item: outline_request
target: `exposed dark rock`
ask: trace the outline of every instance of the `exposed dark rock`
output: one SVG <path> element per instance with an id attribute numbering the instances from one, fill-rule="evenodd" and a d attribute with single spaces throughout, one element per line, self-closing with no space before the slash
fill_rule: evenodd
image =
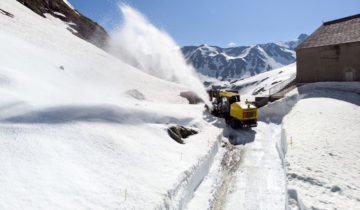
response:
<path id="1" fill-rule="evenodd" d="M 335 187 L 334 185 L 331 189 L 331 192 L 336 192 L 341 191 L 341 188 L 335 185 Z"/>
<path id="2" fill-rule="evenodd" d="M 191 104 L 197 104 L 203 102 L 203 101 L 199 96 L 198 98 L 197 94 L 191 91 L 184 91 L 186 92 L 182 92 L 181 91 L 180 96 L 186 98 L 189 102 Z"/>
<path id="3" fill-rule="evenodd" d="M 129 96 L 139 100 L 145 100 L 145 98 L 144 94 L 139 91 L 136 89 L 133 89 L 126 91 L 126 94 Z"/>
<path id="4" fill-rule="evenodd" d="M 0 14 L 3 14 L 12 18 L 14 17 L 14 15 L 4 10 L 0 9 Z"/>
<path id="5" fill-rule="evenodd" d="M 256 95 L 260 93 L 265 91 L 264 87 L 257 89 L 253 91 L 252 95 Z"/>
<path id="6" fill-rule="evenodd" d="M 193 135 L 198 133 L 197 131 L 189 128 L 183 127 L 185 126 L 175 125 L 177 126 L 172 126 L 167 129 L 169 136 L 179 143 L 182 144 L 184 144 L 185 143 L 183 139 L 189 137 L 187 136 Z"/>
<path id="7" fill-rule="evenodd" d="M 310 177 L 301 176 L 297 174 L 293 173 L 288 173 L 287 176 L 289 180 L 294 179 L 300 180 L 301 181 L 306 182 L 310 184 L 320 186 L 320 187 L 324 186 L 325 183 L 322 182 L 314 178 Z"/>
<path id="8" fill-rule="evenodd" d="M 281 82 L 282 81 L 274 81 L 276 82 L 272 82 L 271 85 L 274 85 Z"/>
<path id="9" fill-rule="evenodd" d="M 74 30 L 70 30 L 73 34 L 101 48 L 104 48 L 109 37 L 109 36 L 103 27 L 102 27 L 88 18 L 84 16 L 77 11 L 71 8 L 62 0 L 16 0 L 21 3 L 39 15 L 45 18 L 45 13 L 48 13 L 60 19 L 65 22 L 70 23 L 74 23 L 70 26 L 78 32 L 77 34 Z M 63 14 L 64 16 L 60 15 L 59 13 Z"/>

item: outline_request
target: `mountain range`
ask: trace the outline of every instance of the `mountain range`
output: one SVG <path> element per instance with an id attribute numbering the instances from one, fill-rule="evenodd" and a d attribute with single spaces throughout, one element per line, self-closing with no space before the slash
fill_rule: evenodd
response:
<path id="1" fill-rule="evenodd" d="M 225 48 L 204 44 L 199 46 L 184 46 L 181 50 L 188 63 L 192 65 L 196 70 L 198 72 L 204 75 L 223 80 L 229 80 L 249 77 L 254 75 L 290 64 L 296 61 L 295 47 L 297 46 L 309 36 L 305 34 L 301 34 L 296 40 L 285 42 L 279 42 L 263 44 Z"/>

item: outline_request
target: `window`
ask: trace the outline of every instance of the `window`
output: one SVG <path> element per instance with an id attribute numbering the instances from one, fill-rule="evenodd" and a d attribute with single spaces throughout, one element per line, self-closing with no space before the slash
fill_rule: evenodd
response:
<path id="1" fill-rule="evenodd" d="M 234 96 L 230 98 L 229 101 L 230 104 L 237 102 L 241 101 L 240 100 L 240 97 L 238 96 Z"/>
<path id="2" fill-rule="evenodd" d="M 348 81 L 353 81 L 353 72 L 349 71 L 347 72 L 345 72 L 345 80 Z"/>

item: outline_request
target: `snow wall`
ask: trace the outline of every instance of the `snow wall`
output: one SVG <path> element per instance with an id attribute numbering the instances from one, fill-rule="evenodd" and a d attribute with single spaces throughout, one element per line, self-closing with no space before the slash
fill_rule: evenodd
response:
<path id="1" fill-rule="evenodd" d="M 316 93 L 316 91 L 323 90 L 329 90 L 349 92 L 360 94 L 360 82 L 319 82 L 317 83 L 312 83 L 301 86 L 287 94 L 284 98 L 280 100 L 266 106 L 262 113 L 260 118 L 263 120 L 274 121 L 278 123 L 282 123 L 282 118 L 289 113 L 294 105 L 301 99 L 309 98 L 314 97 L 320 97 Z M 277 147 L 278 152 L 283 164 L 284 171 L 286 174 L 285 161 L 285 155 L 287 151 L 287 142 L 290 142 L 291 137 L 282 125 L 281 135 L 281 139 Z M 298 210 L 308 210 L 299 197 L 298 193 L 296 189 L 287 189 L 288 193 L 287 194 L 286 210 L 290 209 L 289 205 L 289 201 L 296 204 Z"/>
<path id="2" fill-rule="evenodd" d="M 203 180 L 206 175 L 208 174 L 211 167 L 213 163 L 215 155 L 216 155 L 219 149 L 220 144 L 222 135 L 219 135 L 206 156 L 201 159 L 194 167 L 187 171 L 185 171 L 180 179 L 179 183 L 175 185 L 172 189 L 168 190 L 168 191 L 162 203 L 157 206 L 156 209 L 175 209 L 180 210 L 185 209 L 188 203 L 192 198 L 196 190 Z"/>
<path id="3" fill-rule="evenodd" d="M 281 99 L 271 103 L 266 106 L 262 107 L 259 111 L 258 120 L 270 123 L 282 124 L 282 120 L 292 109 L 295 104 L 301 99 L 312 97 L 319 97 L 317 96 L 312 96 L 313 92 L 317 90 L 334 90 L 339 91 L 354 92 L 360 94 L 359 90 L 360 88 L 360 82 L 318 82 L 304 85 L 293 90 L 287 94 Z M 281 137 L 276 145 L 279 156 L 282 162 L 282 166 L 286 177 L 285 157 L 287 150 L 287 146 L 290 141 L 291 136 L 289 136 L 285 128 L 282 125 L 281 133 Z M 285 209 L 289 210 L 289 199 L 296 203 L 299 210 L 306 210 L 306 207 L 301 201 L 296 190 L 294 189 L 286 189 L 287 192 L 286 197 L 286 203 Z"/>
<path id="4" fill-rule="evenodd" d="M 263 107 L 259 110 L 258 120 L 270 123 L 282 124 L 282 120 L 284 116 L 288 114 L 296 103 L 297 103 L 300 98 L 299 94 L 296 88 L 283 98 L 267 105 Z M 289 139 L 286 131 L 282 125 L 281 132 L 281 137 L 276 144 L 276 147 L 279 157 L 281 160 L 283 170 L 285 179 L 287 178 L 286 172 L 285 161 L 285 157 L 287 150 L 287 143 Z M 285 190 L 287 193 L 285 195 L 285 209 L 288 210 L 289 208 L 288 202 L 289 198 L 289 192 L 287 185 Z M 299 200 L 297 203 L 301 203 Z M 287 180 L 284 181 L 287 183 Z"/>

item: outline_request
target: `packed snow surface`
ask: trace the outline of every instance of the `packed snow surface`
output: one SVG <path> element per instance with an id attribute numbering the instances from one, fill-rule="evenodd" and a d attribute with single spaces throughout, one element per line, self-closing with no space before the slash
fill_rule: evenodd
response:
<path id="1" fill-rule="evenodd" d="M 285 118 L 283 124 L 289 144 L 286 157 L 289 194 L 292 209 L 298 209 L 300 205 L 313 209 L 360 209 L 360 162 L 359 164 L 360 155 L 360 82 L 349 83 L 322 83 L 307 85 L 297 90 L 300 97 L 299 101 Z"/>
<path id="2" fill-rule="evenodd" d="M 208 176 L 204 180 L 195 193 L 193 198 L 189 204 L 187 209 L 268 209 L 285 209 L 286 203 L 286 178 L 282 164 L 282 160 L 279 155 L 277 147 L 280 141 L 281 129 L 281 125 L 274 123 L 259 122 L 259 126 L 251 130 L 239 131 L 232 130 L 231 128 L 225 128 L 223 135 L 223 146 L 217 156 Z"/>

